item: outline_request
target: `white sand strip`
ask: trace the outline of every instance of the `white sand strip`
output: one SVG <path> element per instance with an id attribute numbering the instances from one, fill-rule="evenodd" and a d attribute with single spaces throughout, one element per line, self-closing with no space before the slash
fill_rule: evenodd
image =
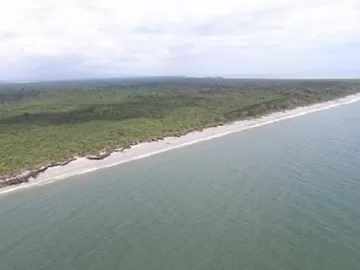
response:
<path id="1" fill-rule="evenodd" d="M 193 132 L 180 137 L 168 137 L 163 140 L 159 141 L 138 144 L 122 152 L 115 152 L 108 157 L 102 160 L 89 160 L 85 158 L 78 158 L 67 165 L 63 166 L 55 167 L 50 168 L 35 179 L 27 183 L 15 186 L 4 188 L 0 190 L 0 194 L 4 194 L 18 190 L 46 184 L 73 176 L 83 174 L 105 168 L 114 166 L 135 160 L 147 157 L 174 149 L 194 144 L 198 142 L 209 140 L 248 129 L 258 127 L 280 121 L 339 106 L 359 101 L 360 99 L 360 93 L 335 100 L 304 107 L 300 107 L 295 109 L 282 112 L 278 112 L 255 119 L 239 121 L 225 125 L 206 129 L 200 132 Z"/>

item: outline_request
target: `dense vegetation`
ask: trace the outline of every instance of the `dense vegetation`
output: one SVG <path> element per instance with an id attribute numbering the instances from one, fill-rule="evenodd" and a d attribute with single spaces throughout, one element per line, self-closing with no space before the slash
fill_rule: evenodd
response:
<path id="1" fill-rule="evenodd" d="M 259 116 L 272 112 L 328 100 L 348 95 L 360 91 L 360 81 L 356 80 L 241 80 L 214 78 L 196 79 L 176 78 L 165 78 L 64 82 L 0 85 L 0 175 L 7 175 L 21 172 L 24 169 L 32 169 L 37 168 L 51 161 L 61 161 L 77 155 L 95 154 L 105 150 L 129 146 L 133 143 L 166 136 L 183 134 L 192 131 L 240 119 Z"/>

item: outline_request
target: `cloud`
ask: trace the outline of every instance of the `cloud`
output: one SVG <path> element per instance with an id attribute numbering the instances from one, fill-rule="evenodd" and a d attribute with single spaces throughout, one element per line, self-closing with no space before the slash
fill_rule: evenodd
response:
<path id="1" fill-rule="evenodd" d="M 210 75 L 239 76 L 243 74 L 255 76 L 265 74 L 272 76 L 307 74 L 326 72 L 336 74 L 337 68 L 339 76 L 343 76 L 344 69 L 339 69 L 338 62 L 353 66 L 352 73 L 360 75 L 360 69 L 351 59 L 360 53 L 360 0 L 275 0 L 271 1 L 259 0 L 225 0 L 219 1 L 197 0 L 155 0 L 151 1 L 139 0 L 126 1 L 106 0 L 63 0 L 58 2 L 42 0 L 17 0 L 4 3 L 0 12 L 0 73 L 4 79 L 54 79 L 76 77 L 118 76 L 172 74 L 205 76 Z"/>

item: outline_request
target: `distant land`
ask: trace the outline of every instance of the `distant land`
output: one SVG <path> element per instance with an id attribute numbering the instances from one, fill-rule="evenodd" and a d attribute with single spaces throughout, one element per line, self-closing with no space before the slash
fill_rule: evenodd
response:
<path id="1" fill-rule="evenodd" d="M 360 92 L 360 79 L 321 79 L 311 80 L 289 79 L 227 79 L 220 77 L 194 78 L 181 76 L 165 77 L 154 77 L 98 79 L 63 81 L 55 81 L 10 84 L 1 82 L 0 89 L 0 153 L 7 153 L 0 156 L 0 187 L 26 181 L 53 166 L 64 166 L 79 156 L 98 161 L 109 156 L 112 152 L 127 149 L 142 142 L 156 141 L 171 136 L 178 137 L 196 131 L 211 127 L 224 125 L 239 120 L 253 119 L 269 114 L 337 99 Z M 8 182 L 9 178 L 16 180 Z"/>

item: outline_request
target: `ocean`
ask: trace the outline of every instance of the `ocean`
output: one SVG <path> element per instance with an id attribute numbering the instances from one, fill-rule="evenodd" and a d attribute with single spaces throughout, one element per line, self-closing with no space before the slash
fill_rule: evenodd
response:
<path id="1" fill-rule="evenodd" d="M 309 269 L 313 270 L 360 269 L 360 127 L 360 104 L 359 102 L 243 131 L 170 151 L 128 163 L 83 175 L 76 176 L 50 184 L 0 195 L 0 270 L 37 270 L 42 269 L 65 270 L 110 270 L 114 269 L 139 270 L 163 270 L 276 269 Z"/>

